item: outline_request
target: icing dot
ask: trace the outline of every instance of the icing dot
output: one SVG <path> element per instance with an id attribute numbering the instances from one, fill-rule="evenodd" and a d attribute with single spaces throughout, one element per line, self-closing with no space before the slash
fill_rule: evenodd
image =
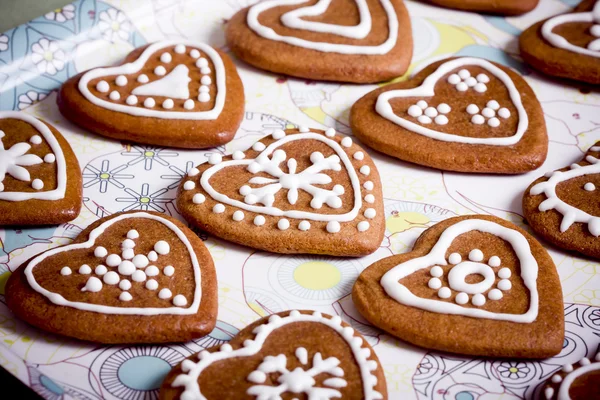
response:
<path id="1" fill-rule="evenodd" d="M 441 280 L 435 276 L 428 281 L 428 287 L 436 290 L 441 288 L 442 284 Z"/>
<path id="2" fill-rule="evenodd" d="M 500 122 L 498 118 L 492 117 L 494 118 L 489 119 L 488 121 L 488 125 L 491 127 L 498 127 L 500 124 Z"/>
<path id="3" fill-rule="evenodd" d="M 423 113 L 422 109 L 419 106 L 415 105 L 411 105 L 408 109 L 408 111 L 407 111 L 409 115 L 416 118 L 417 117 L 421 116 Z"/>
<path id="4" fill-rule="evenodd" d="M 417 118 L 418 122 L 424 124 L 428 124 L 432 122 L 432 119 L 430 117 L 423 115 Z"/>
<path id="5" fill-rule="evenodd" d="M 131 249 L 135 247 L 136 246 L 135 242 L 131 239 L 127 238 L 122 242 L 121 247 L 123 249 Z"/>
<path id="6" fill-rule="evenodd" d="M 447 78 L 448 83 L 455 85 L 461 82 L 461 78 L 456 74 L 452 74 Z"/>
<path id="7" fill-rule="evenodd" d="M 497 113 L 500 117 L 505 119 L 509 118 L 511 114 L 509 110 L 506 108 L 500 108 Z"/>
<path id="8" fill-rule="evenodd" d="M 276 129 L 271 135 L 273 139 L 277 140 L 281 139 L 286 136 L 286 132 L 280 129 Z"/>
<path id="9" fill-rule="evenodd" d="M 469 296 L 467 293 L 461 292 L 456 295 L 455 300 L 456 303 L 461 305 L 466 304 L 469 300 Z"/>
<path id="10" fill-rule="evenodd" d="M 478 74 L 476 78 L 478 82 L 485 83 L 489 83 L 490 79 L 486 74 L 481 73 L 479 74 Z"/>
<path id="11" fill-rule="evenodd" d="M 329 128 L 325 130 L 325 135 L 330 138 L 335 136 L 336 132 L 334 128 Z"/>
<path id="12" fill-rule="evenodd" d="M 201 172 L 196 168 L 194 167 L 190 169 L 187 174 L 189 177 L 193 177 L 199 174 Z"/>
<path id="13" fill-rule="evenodd" d="M 449 121 L 447 117 L 443 115 L 436 116 L 434 122 L 439 125 L 446 125 Z"/>
<path id="14" fill-rule="evenodd" d="M 498 277 L 502 279 L 507 279 L 511 277 L 511 270 L 508 268 L 501 268 L 498 272 Z"/>
<path id="15" fill-rule="evenodd" d="M 584 185 L 584 190 L 589 191 L 594 191 L 596 187 L 595 186 L 593 183 L 589 182 Z"/>
<path id="16" fill-rule="evenodd" d="M 191 190 L 195 188 L 195 183 L 192 181 L 186 181 L 183 186 L 184 190 Z"/>
<path id="17" fill-rule="evenodd" d="M 329 223 L 328 221 L 326 228 L 327 232 L 332 233 L 336 233 L 340 231 L 341 227 L 338 221 L 330 221 Z"/>
<path id="18" fill-rule="evenodd" d="M 437 110 L 439 113 L 446 114 L 450 112 L 451 111 L 451 107 L 447 104 L 446 103 L 442 103 L 437 106 Z"/>
<path id="19" fill-rule="evenodd" d="M 119 264 L 118 269 L 119 274 L 128 276 L 133 274 L 136 270 L 135 265 L 130 261 L 127 260 L 123 261 Z"/>
<path id="20" fill-rule="evenodd" d="M 477 125 L 480 125 L 484 123 L 485 122 L 485 118 L 481 115 L 473 115 L 472 119 L 471 117 L 471 122 Z"/>
<path id="21" fill-rule="evenodd" d="M 42 139 L 39 135 L 35 135 L 30 138 L 30 142 L 33 144 L 40 144 L 42 143 Z"/>
<path id="22" fill-rule="evenodd" d="M 212 211 L 217 214 L 223 213 L 225 210 L 225 206 L 223 204 L 217 203 L 219 204 L 215 204 Z"/>
<path id="23" fill-rule="evenodd" d="M 212 81 L 210 77 L 205 75 L 201 79 L 201 84 L 204 85 L 210 85 Z"/>
<path id="24" fill-rule="evenodd" d="M 372 208 L 369 208 L 365 210 L 364 215 L 367 218 L 371 219 L 375 218 L 376 214 L 376 210 Z"/>
<path id="25" fill-rule="evenodd" d="M 584 357 L 579 361 L 579 363 L 582 367 L 583 366 L 589 365 L 591 362 L 588 358 Z"/>
<path id="26" fill-rule="evenodd" d="M 154 249 L 158 254 L 163 255 L 169 254 L 170 250 L 170 246 L 166 241 L 162 240 L 159 241 L 154 244 Z"/>
<path id="27" fill-rule="evenodd" d="M 97 83 L 96 88 L 99 92 L 105 93 L 109 91 L 110 87 L 108 83 L 106 81 L 102 80 Z"/>
<path id="28" fill-rule="evenodd" d="M 155 106 L 155 100 L 152 98 L 146 98 L 143 103 L 144 107 L 149 108 L 151 108 Z"/>
<path id="29" fill-rule="evenodd" d="M 555 374 L 551 379 L 552 382 L 555 383 L 560 383 L 562 381 L 562 377 L 558 374 Z"/>
<path id="30" fill-rule="evenodd" d="M 132 275 L 132 280 L 136 282 L 142 282 L 146 280 L 146 275 L 144 271 L 140 270 L 136 270 Z"/>
<path id="31" fill-rule="evenodd" d="M 46 155 L 45 155 L 43 160 L 47 163 L 54 163 L 56 160 L 56 158 L 54 154 L 50 153 Z"/>
<path id="32" fill-rule="evenodd" d="M 430 275 L 433 277 L 441 277 L 443 274 L 443 269 L 439 266 L 433 266 L 430 271 Z"/>
<path id="33" fill-rule="evenodd" d="M 176 306 L 182 307 L 186 305 L 187 303 L 187 299 L 182 295 L 176 295 L 173 299 L 173 304 Z"/>
<path id="34" fill-rule="evenodd" d="M 202 57 L 203 58 L 199 58 L 196 62 L 196 66 L 199 68 L 205 67 L 208 66 L 208 61 L 207 59 Z"/>
<path id="35" fill-rule="evenodd" d="M 473 305 L 478 306 L 482 306 L 486 303 L 486 299 L 484 295 L 480 293 L 478 293 L 474 295 L 471 300 Z"/>
<path id="36" fill-rule="evenodd" d="M 146 282 L 145 287 L 150 290 L 154 290 L 158 289 L 158 285 L 159 286 L 157 281 L 153 279 L 151 279 Z"/>
<path id="37" fill-rule="evenodd" d="M 114 101 L 118 100 L 120 99 L 120 95 L 118 91 L 113 91 L 109 94 L 109 98 Z"/>
<path id="38" fill-rule="evenodd" d="M 183 105 L 186 110 L 191 110 L 193 109 L 195 105 L 193 100 L 191 99 L 187 99 L 184 103 L 184 105 Z"/>
<path id="39" fill-rule="evenodd" d="M 148 83 L 149 81 L 149 79 L 147 75 L 146 74 L 142 74 L 137 77 L 137 81 L 140 83 Z"/>
<path id="40" fill-rule="evenodd" d="M 500 107 L 499 103 L 495 100 L 491 100 L 487 102 L 486 107 L 487 107 L 493 110 L 498 110 Z"/>
<path id="41" fill-rule="evenodd" d="M 500 290 L 496 289 L 491 289 L 488 294 L 488 298 L 491 300 L 499 300 L 503 297 L 503 293 Z"/>
<path id="42" fill-rule="evenodd" d="M 455 86 L 457 90 L 463 92 L 468 90 L 468 85 L 462 81 Z"/>
<path id="43" fill-rule="evenodd" d="M 105 262 L 108 266 L 113 267 L 114 267 L 118 266 L 121 262 L 122 261 L 120 256 L 116 254 L 111 254 L 106 258 Z"/>
<path id="44" fill-rule="evenodd" d="M 210 101 L 210 95 L 207 93 L 200 93 L 198 97 L 198 101 L 203 102 L 201 103 L 205 103 L 209 101 Z"/>
<path id="45" fill-rule="evenodd" d="M 133 249 L 126 249 L 124 250 L 123 250 L 121 255 L 123 259 L 127 260 L 131 260 L 135 255 L 135 253 Z"/>
<path id="46" fill-rule="evenodd" d="M 119 282 L 119 288 L 123 290 L 129 290 L 131 287 L 132 286 L 130 281 L 126 279 L 124 279 Z"/>
<path id="47" fill-rule="evenodd" d="M 153 265 L 149 265 L 144 271 L 147 276 L 155 276 L 159 275 L 159 268 Z"/>
<path id="48" fill-rule="evenodd" d="M 81 266 L 80 265 L 79 271 L 78 269 L 79 274 L 86 274 L 86 275 L 91 273 L 92 271 L 90 266 L 86 264 L 85 264 Z"/>
<path id="49" fill-rule="evenodd" d="M 133 105 L 137 104 L 138 100 L 136 96 L 134 95 L 129 95 L 126 99 L 126 103 L 129 105 Z"/>
<path id="50" fill-rule="evenodd" d="M 244 214 L 242 211 L 238 210 L 236 211 L 235 211 L 232 217 L 233 220 L 238 222 L 243 220 L 244 218 Z"/>
<path id="51" fill-rule="evenodd" d="M 480 93 L 483 93 L 487 91 L 487 86 L 483 83 L 478 83 L 474 86 L 474 90 Z"/>
<path id="52" fill-rule="evenodd" d="M 600 37 L 600 25 L 596 24 L 591 27 L 590 30 L 591 35 L 595 36 L 596 37 Z M 597 23 L 598 19 L 596 16 L 596 21 Z M 593 50 L 591 47 L 590 50 Z"/>
<path id="53" fill-rule="evenodd" d="M 566 365 L 564 365 L 561 370 L 564 372 L 568 373 L 572 372 L 574 368 L 573 367 L 572 365 L 568 364 Z"/>
<path id="54" fill-rule="evenodd" d="M 201 73 L 204 74 L 210 74 L 211 70 L 209 67 L 202 67 L 200 70 Z"/>
<path id="55" fill-rule="evenodd" d="M 497 256 L 492 256 L 488 261 L 488 265 L 492 267 L 497 267 L 501 265 L 501 261 L 499 257 Z"/>
<path id="56" fill-rule="evenodd" d="M 451 290 L 447 287 L 443 287 L 439 289 L 438 294 L 439 297 L 445 299 L 449 298 L 451 295 Z"/>
<path id="57" fill-rule="evenodd" d="M 41 190 L 44 186 L 44 184 L 42 180 L 38 179 L 34 179 L 31 185 L 33 189 L 37 190 Z"/>
<path id="58" fill-rule="evenodd" d="M 277 224 L 278 229 L 283 230 L 284 230 L 288 229 L 290 225 L 289 220 L 283 218 L 279 220 Z"/>
<path id="59" fill-rule="evenodd" d="M 364 200 L 368 203 L 374 203 L 375 199 L 375 197 L 371 194 L 367 194 L 364 198 Z"/>
<path id="60" fill-rule="evenodd" d="M 167 99 L 163 101 L 162 106 L 163 108 L 168 109 L 172 109 L 174 106 L 174 101 L 171 99 Z"/>
<path id="61" fill-rule="evenodd" d="M 473 77 L 470 77 L 466 79 L 465 82 L 469 87 L 473 87 L 478 83 L 477 79 Z"/>
<path id="62" fill-rule="evenodd" d="M 165 67 L 161 66 L 157 66 L 154 70 L 154 74 L 159 75 L 157 76 L 162 76 L 166 74 L 166 71 Z"/>
<path id="63" fill-rule="evenodd" d="M 214 153 L 210 155 L 208 160 L 209 164 L 210 164 L 214 165 L 219 163 L 222 162 L 222 158 L 221 154 L 215 153 Z"/>
<path id="64" fill-rule="evenodd" d="M 479 107 L 474 104 L 470 104 L 466 109 L 467 113 L 471 114 L 472 115 L 477 114 L 479 111 Z"/>
<path id="65" fill-rule="evenodd" d="M 72 271 L 70 267 L 66 266 L 61 268 L 60 274 L 64 276 L 71 275 L 72 273 Z"/>
<path id="66" fill-rule="evenodd" d="M 186 48 L 183 44 L 179 44 L 175 46 L 175 52 L 179 54 L 184 54 L 186 52 Z"/>
<path id="67" fill-rule="evenodd" d="M 96 275 L 103 275 L 108 272 L 108 268 L 107 268 L 103 265 L 99 265 L 95 267 L 97 268 L 93 270 Z"/>
<path id="68" fill-rule="evenodd" d="M 427 107 L 424 112 L 427 117 L 433 118 L 437 116 L 438 115 L 438 111 L 433 107 Z"/>
<path id="69" fill-rule="evenodd" d="M 423 110 L 424 110 L 428 107 L 428 103 L 427 102 L 423 100 L 419 100 L 416 104 L 417 104 L 417 106 L 421 108 Z"/>
<path id="70" fill-rule="evenodd" d="M 168 276 L 172 276 L 173 275 L 175 271 L 174 267 L 169 265 L 169 266 L 164 267 L 163 271 L 164 275 Z"/>
<path id="71" fill-rule="evenodd" d="M 98 292 L 102 289 L 102 283 L 99 278 L 94 277 L 90 277 L 87 281 L 85 287 L 81 289 L 81 291 Z"/>
<path id="72" fill-rule="evenodd" d="M 252 149 L 256 151 L 262 151 L 267 147 L 261 142 L 257 142 L 253 144 Z"/>
<path id="73" fill-rule="evenodd" d="M 261 226 L 265 224 L 265 217 L 260 215 L 259 215 L 254 218 L 253 223 L 257 226 Z"/>
<path id="74" fill-rule="evenodd" d="M 149 252 L 147 258 L 148 256 L 149 261 L 150 261 L 154 262 L 158 260 L 158 254 L 153 250 Z"/>
<path id="75" fill-rule="evenodd" d="M 499 281 L 497 286 L 498 286 L 499 289 L 505 291 L 510 290 L 512 286 L 512 283 L 507 279 L 503 279 Z"/>
<path id="76" fill-rule="evenodd" d="M 162 299 L 167 299 L 172 297 L 172 292 L 168 289 L 164 288 L 162 289 L 161 289 L 158 295 L 159 298 Z"/>
<path id="77" fill-rule="evenodd" d="M 481 113 L 484 117 L 489 118 L 494 117 L 496 113 L 495 112 L 492 108 L 487 107 L 483 109 Z"/>
<path id="78" fill-rule="evenodd" d="M 192 49 L 190 52 L 190 56 L 195 59 L 196 59 L 200 56 L 200 52 L 196 49 Z"/>
<path id="79" fill-rule="evenodd" d="M 127 85 L 128 81 L 127 78 L 123 75 L 119 75 L 116 79 L 115 83 L 116 81 L 117 86 L 122 86 L 120 87 Z"/>
<path id="80" fill-rule="evenodd" d="M 132 299 L 132 295 L 130 293 L 126 292 L 123 292 L 119 295 L 119 299 L 122 301 L 131 301 Z"/>
<path id="81" fill-rule="evenodd" d="M 370 174 L 370 167 L 366 165 L 365 165 L 360 168 L 359 172 L 364 175 L 367 176 Z"/>
<path id="82" fill-rule="evenodd" d="M 357 228 L 359 232 L 363 232 L 369 229 L 370 225 L 368 221 L 362 221 L 358 223 Z"/>
<path id="83" fill-rule="evenodd" d="M 468 256 L 469 260 L 476 262 L 480 262 L 482 261 L 484 256 L 482 251 L 478 249 L 475 249 L 471 250 Z"/>
<path id="84" fill-rule="evenodd" d="M 164 63 L 169 63 L 172 61 L 172 57 L 170 53 L 166 52 L 160 55 L 160 61 Z"/>
<path id="85" fill-rule="evenodd" d="M 198 193 L 193 196 L 192 201 L 195 204 L 201 204 L 205 202 L 205 197 L 203 194 L 199 193 Z"/>
<path id="86" fill-rule="evenodd" d="M 346 137 L 342 139 L 341 143 L 343 147 L 350 147 L 352 144 L 352 139 L 350 137 Z"/>
<path id="87" fill-rule="evenodd" d="M 451 253 L 448 259 L 449 263 L 454 265 L 458 264 L 462 261 L 462 257 L 461 256 L 459 253 Z"/>
<path id="88" fill-rule="evenodd" d="M 209 93 L 210 90 L 208 86 L 206 86 L 202 85 L 199 90 L 200 93 Z"/>
<path id="89" fill-rule="evenodd" d="M 105 247 L 99 246 L 95 248 L 94 252 L 94 256 L 100 258 L 106 257 L 108 253 L 108 252 Z"/>
<path id="90" fill-rule="evenodd" d="M 458 74 L 459 77 L 464 80 L 470 77 L 471 77 L 471 73 L 467 70 L 465 69 L 463 69 L 459 71 Z"/>
<path id="91" fill-rule="evenodd" d="M 544 394 L 547 400 L 553 397 L 554 393 L 554 389 L 552 387 L 548 387 L 544 390 Z"/>
<path id="92" fill-rule="evenodd" d="M 136 268 L 144 268 L 149 264 L 149 260 L 146 256 L 142 254 L 138 254 L 131 261 Z M 160 253 L 157 249 L 155 244 L 154 249 L 154 250 L 158 252 L 160 254 L 168 254 L 168 250 L 167 253 Z"/>
<path id="93" fill-rule="evenodd" d="M 110 271 L 105 274 L 104 273 L 103 279 L 104 283 L 111 285 L 115 285 L 119 283 L 120 279 L 119 274 L 113 271 Z"/>
<path id="94" fill-rule="evenodd" d="M 300 222 L 298 226 L 298 229 L 302 231 L 307 231 L 309 230 L 311 226 L 310 222 L 304 220 Z"/>
<path id="95" fill-rule="evenodd" d="M 371 181 L 366 181 L 363 185 L 364 188 L 370 191 L 371 189 L 372 191 L 374 187 L 374 183 Z"/>

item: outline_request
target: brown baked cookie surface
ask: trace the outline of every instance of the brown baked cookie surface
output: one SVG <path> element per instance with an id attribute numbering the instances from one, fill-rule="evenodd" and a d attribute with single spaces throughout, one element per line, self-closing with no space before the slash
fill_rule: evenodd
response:
<path id="1" fill-rule="evenodd" d="M 600 205 L 598 201 L 600 190 L 600 141 L 591 147 L 581 161 L 557 171 L 550 171 L 544 176 L 539 178 L 528 187 L 523 196 L 523 210 L 525 218 L 534 231 L 542 237 L 557 246 L 568 250 L 572 250 L 596 258 L 600 258 Z"/>
<path id="2" fill-rule="evenodd" d="M 411 252 L 386 258 L 375 263 L 362 272 L 354 286 L 352 296 L 358 311 L 374 325 L 403 340 L 425 348 L 462 354 L 491 357 L 546 358 L 559 353 L 562 349 L 564 334 L 563 298 L 559 278 L 554 264 L 547 252 L 533 237 L 513 224 L 496 217 L 475 215 L 450 218 L 428 229 L 420 236 Z"/>
<path id="3" fill-rule="evenodd" d="M 243 118 L 244 106 L 244 89 L 235 66 L 227 55 L 205 44 L 186 40 L 157 42 L 137 49 L 130 53 L 121 66 L 93 69 L 75 76 L 64 83 L 59 92 L 57 100 L 59 109 L 64 116 L 89 131 L 112 138 L 162 146 L 189 148 L 208 148 L 227 143 L 233 138 Z"/>
<path id="4" fill-rule="evenodd" d="M 159 396 L 160 400 L 183 399 L 217 399 L 221 400 L 256 399 L 333 399 L 337 398 L 363 400 L 387 399 L 385 375 L 376 354 L 368 343 L 361 335 L 338 316 L 331 316 L 311 311 L 286 311 L 260 319 L 239 332 L 230 342 L 193 355 L 172 370 L 163 382 Z"/>
<path id="5" fill-rule="evenodd" d="M 39 225 L 64 223 L 76 218 L 81 208 L 82 198 L 82 179 L 81 172 L 77 159 L 70 146 L 58 130 L 49 124 L 26 113 L 13 111 L 0 111 L 0 226 L 15 225 Z"/>
<path id="6" fill-rule="evenodd" d="M 521 35 L 519 41 L 522 58 L 537 70 L 549 75 L 595 84 L 600 84 L 600 1 L 590 0 L 584 0 L 573 12 L 556 16 L 537 23 L 525 30 Z"/>
<path id="7" fill-rule="evenodd" d="M 426 0 L 430 3 L 445 7 L 468 11 L 481 12 L 486 13 L 506 15 L 517 15 L 525 13 L 534 9 L 540 0 Z"/>
<path id="8" fill-rule="evenodd" d="M 375 90 L 365 95 L 351 107 L 350 122 L 353 133 L 366 145 L 391 156 L 410 162 L 443 170 L 464 172 L 512 174 L 523 173 L 538 168 L 546 159 L 548 140 L 542 108 L 533 91 L 521 76 L 508 68 L 480 58 L 463 57 L 443 60 L 432 64 L 407 81 L 389 85 Z"/>
<path id="9" fill-rule="evenodd" d="M 376 166 L 368 154 L 348 137 L 342 137 L 331 128 L 325 131 L 300 127 L 300 129 L 278 130 L 256 142 L 246 152 L 238 151 L 229 156 L 212 155 L 207 162 L 192 169 L 181 182 L 177 197 L 177 209 L 189 223 L 212 234 L 236 243 L 271 252 L 291 254 L 298 253 L 327 254 L 337 256 L 360 256 L 372 253 L 380 246 L 385 229 L 381 182 Z"/>
<path id="10" fill-rule="evenodd" d="M 561 400 L 565 399 L 574 400 L 589 400 L 600 399 L 600 353 L 597 353 L 593 359 L 591 359 L 585 357 L 573 365 L 569 364 L 565 365 L 547 381 L 540 392 L 540 399 L 547 400 Z"/>
<path id="11" fill-rule="evenodd" d="M 52 249 L 32 258 L 11 275 L 6 286 L 6 303 L 16 316 L 33 325 L 50 332 L 85 340 L 104 343 L 154 343 L 187 341 L 208 334 L 216 324 L 217 306 L 217 287 L 215 271 L 211 256 L 201 240 L 182 223 L 163 214 L 146 212 L 131 212 L 111 215 L 96 222 L 81 233 L 72 244 Z"/>
<path id="12" fill-rule="evenodd" d="M 384 81 L 404 74 L 410 64 L 413 48 L 411 25 L 407 11 L 402 0 L 299 0 L 294 1 L 270 0 L 240 10 L 229 21 L 226 32 L 226 40 L 233 53 L 239 58 L 256 67 L 277 73 L 317 80 L 363 83 Z"/>

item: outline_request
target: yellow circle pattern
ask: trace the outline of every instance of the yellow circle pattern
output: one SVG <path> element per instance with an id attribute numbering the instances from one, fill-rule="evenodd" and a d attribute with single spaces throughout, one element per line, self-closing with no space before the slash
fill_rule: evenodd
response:
<path id="1" fill-rule="evenodd" d="M 324 290 L 329 289 L 337 285 L 341 279 L 341 274 L 338 268 L 329 263 L 320 261 L 313 261 L 300 264 L 294 271 L 293 276 L 295 281 L 301 286 L 307 289 L 316 290 Z"/>

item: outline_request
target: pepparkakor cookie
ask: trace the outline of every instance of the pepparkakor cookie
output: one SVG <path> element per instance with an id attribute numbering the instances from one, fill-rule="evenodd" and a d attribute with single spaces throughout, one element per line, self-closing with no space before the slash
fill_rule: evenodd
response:
<path id="1" fill-rule="evenodd" d="M 143 212 L 130 212 L 111 215 L 96 222 L 81 233 L 71 244 L 49 250 L 30 259 L 11 275 L 6 286 L 6 304 L 19 318 L 46 331 L 85 340 L 104 343 L 151 343 L 185 341 L 208 334 L 216 324 L 217 304 L 217 285 L 214 267 L 210 254 L 200 239 L 182 223 L 163 214 Z"/>
<path id="2" fill-rule="evenodd" d="M 229 142 L 233 137 L 243 118 L 244 106 L 244 90 L 235 66 L 227 55 L 205 44 L 186 40 L 159 42 L 134 50 L 120 66 L 93 69 L 73 77 L 64 83 L 59 92 L 57 103 L 62 114 L 75 123 L 92 132 L 112 138 L 162 146 L 189 148 L 201 148 L 212 147 Z"/>
<path id="3" fill-rule="evenodd" d="M 540 399 L 549 400 L 592 400 L 600 398 L 600 353 L 597 353 L 591 361 L 586 356 L 573 365 L 569 364 L 565 365 L 549 379 L 543 387 L 540 393 Z"/>
<path id="4" fill-rule="evenodd" d="M 350 122 L 353 133 L 364 143 L 377 150 L 402 160 L 443 170 L 466 172 L 516 174 L 536 169 L 544 162 L 547 152 L 548 140 L 543 113 L 540 104 L 532 90 L 522 77 L 508 68 L 483 59 L 466 57 L 442 60 L 429 66 L 407 81 L 389 85 L 368 93 L 356 102 L 351 109 Z"/>
<path id="5" fill-rule="evenodd" d="M 81 208 L 82 200 L 82 177 L 77 159 L 68 143 L 56 128 L 23 112 L 7 111 L 0 111 L 0 226 L 13 225 L 36 225 L 65 223 L 76 218 Z"/>
<path id="6" fill-rule="evenodd" d="M 593 84 L 600 84 L 600 1 L 592 0 L 584 0 L 570 13 L 562 14 L 534 24 L 522 33 L 519 40 L 521 54 L 524 60 L 539 71 L 549 75 L 581 81 Z"/>
<path id="7" fill-rule="evenodd" d="M 348 137 L 342 137 L 331 128 L 325 131 L 300 127 L 300 129 L 278 130 L 256 142 L 246 152 L 238 151 L 229 156 L 212 154 L 207 162 L 191 169 L 180 185 L 177 198 L 177 208 L 189 223 L 217 236 L 236 243 L 276 253 L 307 253 L 343 256 L 360 256 L 372 253 L 380 246 L 384 232 L 384 216 L 381 184 L 377 169 L 369 155 Z"/>
<path id="8" fill-rule="evenodd" d="M 314 311 L 286 311 L 263 318 L 243 329 L 228 343 L 203 351 L 188 358 L 170 372 L 161 386 L 159 398 L 163 400 L 186 399 L 229 400 L 246 399 L 347 399 L 366 400 L 387 399 L 386 381 L 383 370 L 373 349 L 361 335 L 338 316 L 331 316 Z"/>
<path id="9" fill-rule="evenodd" d="M 362 83 L 384 81 L 404 74 L 410 64 L 413 48 L 410 19 L 402 0 L 267 0 L 241 10 L 232 17 L 227 26 L 226 39 L 229 46 L 236 56 L 252 65 L 265 70 L 310 79 Z"/>
<path id="10" fill-rule="evenodd" d="M 534 9 L 540 0 L 426 0 L 427 2 L 441 6 L 451 8 L 468 11 L 507 15 L 517 15 L 525 13 Z"/>
<path id="11" fill-rule="evenodd" d="M 359 312 L 374 325 L 403 340 L 430 349 L 477 356 L 498 357 L 545 358 L 558 354 L 562 350 L 564 335 L 564 323 L 562 291 L 555 265 L 546 250 L 530 235 L 513 224 L 496 217 L 475 215 L 450 218 L 428 229 L 420 236 L 411 252 L 385 258 L 368 267 L 359 277 L 353 288 L 353 300 Z"/>
<path id="12" fill-rule="evenodd" d="M 600 259 L 600 206 L 598 202 L 598 194 L 600 190 L 600 141 L 591 147 L 581 161 L 559 170 L 550 172 L 534 181 L 525 192 L 523 198 L 523 210 L 525 218 L 534 231 L 548 241 L 562 248 L 575 251 Z"/>

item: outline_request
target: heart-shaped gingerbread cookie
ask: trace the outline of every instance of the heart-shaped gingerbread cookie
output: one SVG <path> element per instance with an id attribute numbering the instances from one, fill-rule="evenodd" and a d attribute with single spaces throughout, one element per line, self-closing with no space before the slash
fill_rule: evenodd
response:
<path id="1" fill-rule="evenodd" d="M 245 152 L 237 151 L 231 156 L 211 155 L 208 162 L 192 169 L 180 185 L 177 202 L 178 209 L 188 222 L 224 239 L 259 249 L 282 253 L 308 253 L 353 256 L 370 254 L 380 246 L 384 232 L 383 205 L 380 178 L 374 163 L 365 151 L 353 142 L 350 137 L 340 137 L 332 128 L 324 132 L 303 127 L 285 131 L 279 130 L 255 143 Z"/>
<path id="2" fill-rule="evenodd" d="M 558 246 L 569 250 L 573 250 L 600 259 L 600 210 L 597 193 L 600 189 L 600 142 L 590 148 L 582 160 L 558 171 L 551 171 L 544 176 L 534 181 L 524 193 L 523 200 L 523 207 L 524 215 L 533 230 L 545 239 Z"/>
<path id="3" fill-rule="evenodd" d="M 226 38 L 229 46 L 238 57 L 256 67 L 279 73 L 311 79 L 361 83 L 382 81 L 402 75 L 409 66 L 413 47 L 410 20 L 402 0 L 267 0 L 241 10 L 232 17 L 228 24 Z"/>
<path id="4" fill-rule="evenodd" d="M 161 388 L 160 400 L 181 399 L 264 399 L 301 398 L 330 400 L 339 398 L 373 400 L 387 398 L 385 377 L 377 356 L 364 338 L 338 316 L 332 316 L 311 311 L 288 311 L 263 318 L 245 328 L 228 343 L 201 352 L 185 360 L 167 376 Z"/>
<path id="5" fill-rule="evenodd" d="M 6 289 L 7 306 L 20 318 L 47 331 L 86 340 L 108 343 L 166 342 L 184 341 L 203 336 L 212 330 L 216 321 L 217 303 L 215 270 L 210 254 L 200 239 L 181 223 L 162 214 L 142 212 L 119 213 L 102 219 L 82 232 L 72 244 L 52 249 L 32 258 L 9 278 Z"/>
<path id="6" fill-rule="evenodd" d="M 596 84 L 600 83 L 600 1 L 594 0 L 584 0 L 570 13 L 562 14 L 534 24 L 522 33 L 519 39 L 521 54 L 524 60 L 538 70 L 549 75 Z"/>
<path id="7" fill-rule="evenodd" d="M 69 79 L 61 88 L 57 101 L 61 113 L 77 124 L 93 132 L 109 137 L 157 145 L 191 148 L 213 147 L 229 142 L 233 137 L 242 120 L 244 107 L 244 93 L 242 83 L 232 62 L 225 54 L 205 44 L 186 40 L 158 42 L 132 51 L 121 66 L 93 69 Z"/>
<path id="8" fill-rule="evenodd" d="M 403 160 L 444 170 L 485 173 L 521 173 L 538 168 L 546 158 L 548 141 L 542 109 L 532 90 L 519 75 L 507 68 L 482 59 L 474 58 L 454 58 L 432 64 L 407 81 L 387 86 L 369 93 L 355 103 L 352 108 L 350 121 L 353 132 L 362 142 L 379 151 Z"/>
<path id="9" fill-rule="evenodd" d="M 81 207 L 82 191 L 82 179 L 78 162 L 70 146 L 62 136 L 54 127 L 23 112 L 0 111 L 0 225 L 56 224 L 70 221 L 78 215 Z"/>
<path id="10" fill-rule="evenodd" d="M 468 11 L 507 15 L 517 15 L 525 13 L 535 8 L 540 0 L 498 0 L 494 1 L 484 0 L 425 0 L 428 2 L 441 6 Z"/>
<path id="11" fill-rule="evenodd" d="M 412 252 L 385 258 L 368 267 L 359 277 L 353 289 L 353 300 L 360 313 L 374 325 L 401 339 L 426 348 L 463 354 L 496 357 L 546 358 L 561 352 L 564 336 L 564 321 L 561 285 L 553 261 L 544 248 L 529 234 L 507 221 L 492 216 L 464 216 L 451 218 L 437 224 L 423 233 L 417 241 Z"/>

